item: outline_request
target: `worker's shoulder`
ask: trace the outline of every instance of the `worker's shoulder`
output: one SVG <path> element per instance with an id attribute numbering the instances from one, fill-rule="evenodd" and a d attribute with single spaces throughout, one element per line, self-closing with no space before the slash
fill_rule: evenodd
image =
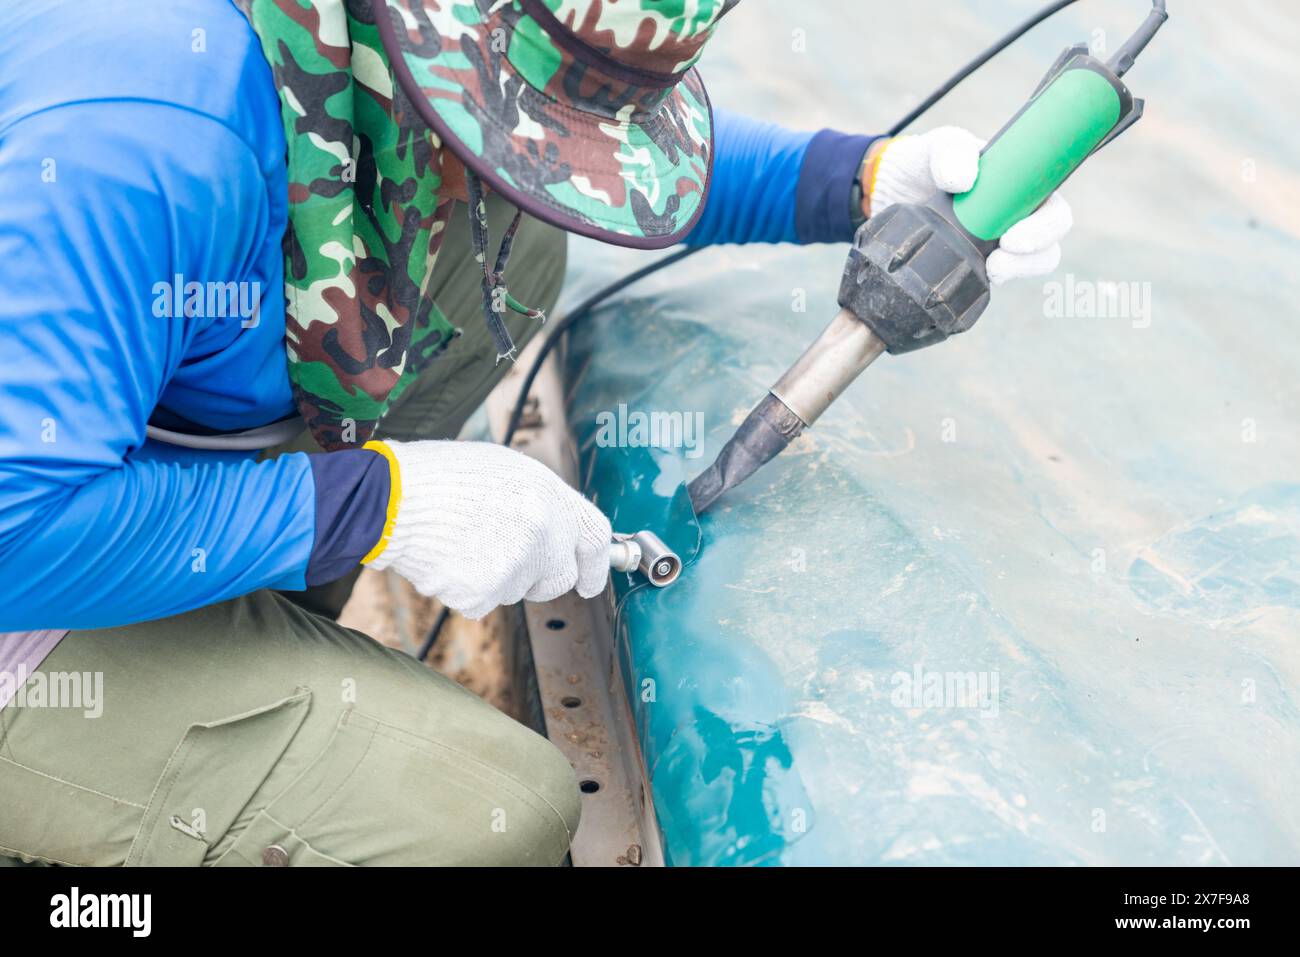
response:
<path id="1" fill-rule="evenodd" d="M 0 3 L 0 136 L 30 115 L 61 107 L 114 102 L 153 102 L 208 117 L 225 126 L 268 158 L 283 154 L 282 144 L 273 142 L 280 135 L 278 103 L 271 74 L 253 30 L 232 0 L 168 0 L 156 3 L 137 0 L 27 0 L 23 3 Z"/>

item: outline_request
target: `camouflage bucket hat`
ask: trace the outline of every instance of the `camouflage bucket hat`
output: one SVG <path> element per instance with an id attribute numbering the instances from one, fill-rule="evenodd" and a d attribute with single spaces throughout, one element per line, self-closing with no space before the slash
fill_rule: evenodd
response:
<path id="1" fill-rule="evenodd" d="M 620 245 L 651 249 L 673 245 L 689 232 L 703 208 L 712 163 L 712 115 L 705 89 L 694 65 L 717 22 L 739 0 L 385 0 L 389 15 L 375 17 L 395 77 L 418 114 L 472 172 L 529 214 L 570 231 Z"/>

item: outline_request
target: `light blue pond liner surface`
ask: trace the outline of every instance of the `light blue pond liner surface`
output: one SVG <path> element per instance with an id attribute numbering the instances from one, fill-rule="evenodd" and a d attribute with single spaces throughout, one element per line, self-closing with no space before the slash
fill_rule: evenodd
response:
<path id="1" fill-rule="evenodd" d="M 974 331 L 917 354 L 882 358 L 798 444 L 697 523 L 681 483 L 705 467 L 745 413 L 830 318 L 845 247 L 709 249 L 610 302 L 576 335 L 567 364 L 586 487 L 622 530 L 656 529 L 691 562 L 677 585 L 663 591 L 619 581 L 616 639 L 671 864 L 1280 864 L 1300 861 L 1300 444 L 1299 183 L 1293 168 L 1300 144 L 1293 50 L 1300 44 L 1300 10 L 1268 3 L 1173 4 L 1173 18 L 1128 79 L 1148 101 L 1148 115 L 1066 185 L 1078 222 L 1057 275 L 1000 290 Z M 716 102 L 799 127 L 882 128 L 968 56 L 1031 11 L 1032 3 L 965 2 L 800 6 L 747 0 L 729 18 L 701 67 Z M 1143 15 L 1144 2 L 1083 2 L 985 69 L 921 127 L 957 122 L 987 133 L 1009 116 L 1067 41 L 1124 36 Z M 703 443 L 658 450 L 597 441 L 611 416 L 634 426 L 636 412 L 702 416 Z M 653 256 L 579 241 L 571 249 L 570 303 Z M 1111 287 L 1139 295 L 1124 315 L 1099 315 L 1086 296 Z"/>

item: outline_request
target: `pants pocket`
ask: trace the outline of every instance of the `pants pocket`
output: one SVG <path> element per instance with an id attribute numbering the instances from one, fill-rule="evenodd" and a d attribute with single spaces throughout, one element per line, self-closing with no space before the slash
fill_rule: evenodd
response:
<path id="1" fill-rule="evenodd" d="M 554 865 L 565 857 L 577 815 L 565 803 L 578 792 L 567 762 L 543 739 L 518 726 L 518 746 L 505 741 L 492 761 L 456 741 L 436 742 L 352 709 L 342 713 L 328 744 L 293 782 L 270 800 L 214 861 L 218 866 L 421 865 Z"/>
<path id="2" fill-rule="evenodd" d="M 358 727 L 355 711 L 349 709 L 342 712 L 327 745 L 289 786 L 273 796 L 214 862 L 219 866 L 351 866 L 350 863 L 320 851 L 302 835 L 306 829 L 322 830 L 330 836 L 334 845 L 358 850 L 357 840 L 366 832 L 366 824 L 357 820 L 357 807 L 346 808 L 334 818 L 323 812 L 338 796 L 361 766 L 370 748 L 374 732 L 363 723 Z M 383 782 L 373 785 L 380 790 L 389 790 L 393 785 Z M 360 833 L 347 838 L 348 826 L 355 826 Z"/>
<path id="3" fill-rule="evenodd" d="M 191 724 L 172 754 L 153 791 L 125 862 L 127 866 L 196 866 L 203 863 L 211 847 L 226 834 L 289 747 L 310 710 L 312 692 L 300 687 L 293 695 L 259 708 L 213 722 Z"/>

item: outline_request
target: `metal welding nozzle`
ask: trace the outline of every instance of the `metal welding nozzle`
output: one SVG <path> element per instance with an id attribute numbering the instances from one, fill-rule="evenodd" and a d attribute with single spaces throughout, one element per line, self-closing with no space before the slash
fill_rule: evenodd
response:
<path id="1" fill-rule="evenodd" d="M 696 515 L 703 514 L 726 492 L 742 482 L 778 454 L 819 418 L 828 407 L 886 348 L 885 343 L 849 309 L 841 307 L 830 323 L 754 408 L 719 453 L 713 464 L 689 483 L 688 490 Z"/>
<path id="2" fill-rule="evenodd" d="M 682 568 L 681 559 L 656 534 L 645 530 L 630 534 L 614 533 L 614 539 L 610 547 L 610 565 L 613 570 L 627 572 L 640 570 L 652 584 L 658 587 L 666 587 L 678 579 Z"/>

